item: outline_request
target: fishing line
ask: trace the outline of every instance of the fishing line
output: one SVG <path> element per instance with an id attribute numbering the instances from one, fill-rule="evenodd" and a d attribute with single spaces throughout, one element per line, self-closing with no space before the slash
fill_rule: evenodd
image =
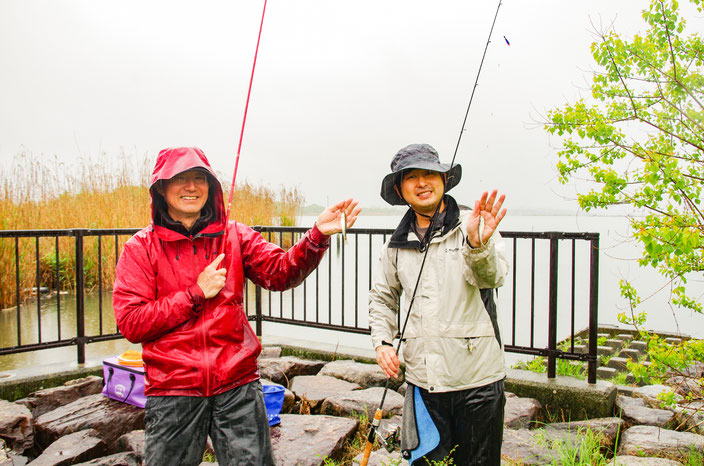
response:
<path id="1" fill-rule="evenodd" d="M 229 220 L 235 185 L 236 178 L 240 156 L 248 109 L 251 93 L 255 69 L 263 26 L 267 2 L 267 0 L 264 0 L 264 4 L 261 19 L 252 67 L 243 117 L 236 158 L 233 176 L 227 204 L 225 223 L 225 227 L 219 253 L 220 255 L 224 252 L 227 235 L 227 227 Z"/>
<path id="2" fill-rule="evenodd" d="M 418 275 L 404 321 L 396 348 L 396 355 L 398 356 L 417 292 L 425 262 L 430 248 L 430 244 L 438 213 L 443 202 L 441 198 L 431 219 L 430 224 L 420 244 L 420 250 L 425 249 Z M 468 117 L 478 83 L 479 77 L 483 66 L 487 51 L 498 15 L 499 10 L 502 4 L 502 0 L 499 0 L 486 43 L 464 118 L 448 173 L 454 165 L 455 160 Z M 390 377 L 386 381 L 380 404 L 375 413 L 367 440 L 363 457 L 360 466 L 367 466 L 368 461 L 376 436 L 376 432 L 383 414 L 383 407 L 389 387 Z M 479 234 L 481 243 L 482 226 L 480 220 L 480 229 Z"/>

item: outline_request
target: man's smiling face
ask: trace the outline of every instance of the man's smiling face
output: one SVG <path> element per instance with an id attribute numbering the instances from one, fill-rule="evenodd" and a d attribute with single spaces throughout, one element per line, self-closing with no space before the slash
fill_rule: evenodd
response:
<path id="1" fill-rule="evenodd" d="M 181 222 L 186 228 L 190 228 L 200 216 L 201 211 L 207 202 L 209 186 L 207 176 L 202 170 L 192 169 L 178 174 L 172 178 L 164 181 L 159 191 L 164 197 L 167 204 L 169 214 L 173 220 Z"/>
<path id="2" fill-rule="evenodd" d="M 413 169 L 403 175 L 401 183 L 401 195 L 415 211 L 428 215 L 432 215 L 444 194 L 444 174 L 426 169 Z"/>

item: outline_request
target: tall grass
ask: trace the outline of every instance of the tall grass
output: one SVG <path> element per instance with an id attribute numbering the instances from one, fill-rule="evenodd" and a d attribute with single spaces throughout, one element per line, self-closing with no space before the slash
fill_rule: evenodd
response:
<path id="1" fill-rule="evenodd" d="M 148 225 L 151 217 L 150 200 L 147 187 L 154 161 L 153 157 L 122 152 L 115 158 L 102 153 L 97 159 L 84 158 L 78 166 L 68 166 L 56 158 L 46 158 L 23 152 L 15 158 L 11 167 L 0 173 L 0 230 L 100 228 L 139 228 Z M 54 289 L 58 283 L 62 290 L 73 290 L 75 286 L 75 240 L 69 237 L 60 237 L 58 243 L 58 253 L 54 238 L 40 238 L 37 243 L 35 239 L 22 238 L 17 241 L 17 251 L 14 239 L 0 239 L 0 309 L 15 305 L 17 300 L 16 279 L 16 263 L 20 270 L 20 301 L 29 296 L 36 284 Z M 236 187 L 230 218 L 251 225 L 293 225 L 304 198 L 297 188 L 290 189 L 283 187 L 278 191 L 265 187 L 245 183 Z M 115 237 L 104 237 L 100 241 L 95 237 L 86 237 L 84 241 L 84 274 L 87 287 L 96 287 L 101 279 L 105 288 L 110 288 L 114 280 L 115 254 Z M 120 235 L 117 246 L 118 252 L 128 237 Z M 221 185 L 229 188 L 229 183 L 221 179 Z M 101 273 L 98 277 L 99 262 Z"/>

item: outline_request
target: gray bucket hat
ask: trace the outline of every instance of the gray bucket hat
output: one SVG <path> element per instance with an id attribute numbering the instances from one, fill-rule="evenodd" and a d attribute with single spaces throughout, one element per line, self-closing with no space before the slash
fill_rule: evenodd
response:
<path id="1" fill-rule="evenodd" d="M 440 163 L 437 151 L 431 146 L 427 144 L 411 144 L 399 150 L 392 160 L 390 165 L 392 172 L 383 178 L 380 196 L 387 202 L 392 205 L 407 205 L 405 201 L 397 192 L 395 188 L 399 183 L 404 170 L 411 169 L 425 169 L 447 174 L 447 178 L 445 184 L 445 193 L 458 184 L 461 178 L 461 166 L 458 164 L 452 166 Z"/>

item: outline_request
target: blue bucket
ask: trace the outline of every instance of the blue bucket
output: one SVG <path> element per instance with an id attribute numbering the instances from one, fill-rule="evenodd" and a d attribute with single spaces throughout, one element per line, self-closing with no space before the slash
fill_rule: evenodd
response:
<path id="1" fill-rule="evenodd" d="M 269 426 L 274 426 L 280 424 L 280 419 L 279 415 L 281 412 L 283 406 L 285 389 L 282 385 L 273 384 L 271 385 L 263 385 L 264 400 L 269 424 Z"/>

